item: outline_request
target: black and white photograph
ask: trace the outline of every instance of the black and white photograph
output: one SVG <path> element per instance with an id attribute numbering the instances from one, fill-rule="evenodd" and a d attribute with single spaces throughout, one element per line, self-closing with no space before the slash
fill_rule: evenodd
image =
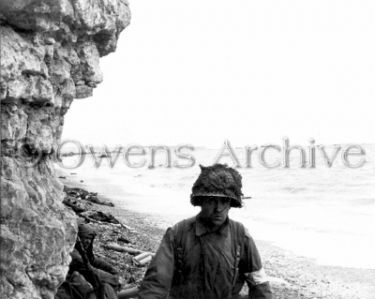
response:
<path id="1" fill-rule="evenodd" d="M 0 0 L 1 199 L 0 218 L 0 298 L 8 299 L 375 299 L 375 12 L 375 2 L 370 0 L 236 0 L 232 1 L 212 0 Z"/>

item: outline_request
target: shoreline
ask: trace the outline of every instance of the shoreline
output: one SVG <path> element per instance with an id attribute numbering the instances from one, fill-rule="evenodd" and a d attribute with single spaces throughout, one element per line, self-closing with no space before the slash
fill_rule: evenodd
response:
<path id="1" fill-rule="evenodd" d="M 255 240 L 262 258 L 264 267 L 269 277 L 274 294 L 274 299 L 317 298 L 342 299 L 346 298 L 359 299 L 369 299 L 374 298 L 375 290 L 375 270 L 348 268 L 333 266 L 318 265 L 313 260 L 306 257 L 296 255 L 289 251 L 278 247 L 267 241 Z M 135 243 L 139 248 L 148 251 L 156 251 L 163 235 L 165 231 L 150 215 L 117 207 L 100 206 L 101 211 L 110 213 L 122 223 L 131 228 Z M 91 192 L 97 191 L 93 190 L 75 176 L 64 174 L 65 178 L 61 180 L 66 186 L 81 188 Z M 136 279 L 126 286 L 127 288 L 138 284 L 145 270 L 145 268 L 140 271 L 136 271 Z M 101 194 L 97 194 L 100 198 L 109 200 L 111 199 Z M 134 272 L 132 268 L 130 272 Z"/>

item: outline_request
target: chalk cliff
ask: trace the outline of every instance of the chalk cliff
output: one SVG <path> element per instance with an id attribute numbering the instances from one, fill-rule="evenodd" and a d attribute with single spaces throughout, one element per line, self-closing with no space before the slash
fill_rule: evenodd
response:
<path id="1" fill-rule="evenodd" d="M 102 74 L 99 68 L 99 58 L 115 50 L 120 32 L 130 23 L 130 13 L 127 0 L 0 0 L 0 46 L 1 50 L 0 87 L 1 111 L 1 179 L 0 294 L 0 298 L 53 298 L 58 285 L 63 281 L 70 262 L 70 253 L 74 244 L 77 230 L 75 216 L 62 206 L 63 194 L 63 186 L 54 174 L 53 158 L 60 140 L 65 115 L 74 98 L 83 98 L 91 96 L 93 90 L 102 80 Z"/>

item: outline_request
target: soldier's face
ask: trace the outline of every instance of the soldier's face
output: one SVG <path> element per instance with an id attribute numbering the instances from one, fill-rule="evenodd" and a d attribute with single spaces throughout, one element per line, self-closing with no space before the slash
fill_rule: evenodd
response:
<path id="1" fill-rule="evenodd" d="M 92 238 L 84 237 L 85 238 L 81 238 L 81 241 L 84 248 L 86 250 L 90 247 L 92 240 Z"/>
<path id="2" fill-rule="evenodd" d="M 207 197 L 202 200 L 201 207 L 201 212 L 200 214 L 202 218 L 203 218 L 209 223 L 213 226 L 219 226 L 223 224 L 227 218 L 230 207 L 230 199 L 218 197 Z"/>

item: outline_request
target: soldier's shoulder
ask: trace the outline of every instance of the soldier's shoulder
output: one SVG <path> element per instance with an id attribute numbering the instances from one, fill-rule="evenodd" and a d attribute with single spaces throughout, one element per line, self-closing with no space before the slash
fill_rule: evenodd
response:
<path id="1" fill-rule="evenodd" d="M 248 238 L 252 238 L 249 232 L 249 231 L 245 225 L 241 222 L 230 219 L 229 220 L 230 225 L 234 227 L 236 230 L 236 231 L 240 232 L 245 235 L 244 236 Z"/>
<path id="2" fill-rule="evenodd" d="M 176 233 L 180 232 L 185 231 L 193 227 L 196 220 L 196 217 L 193 217 L 189 218 L 182 220 L 178 222 L 170 228 L 170 230 Z"/>
<path id="3" fill-rule="evenodd" d="M 196 220 L 196 216 L 194 216 L 180 221 L 175 224 L 170 228 L 175 231 L 182 229 L 186 229 L 194 224 Z"/>
<path id="4" fill-rule="evenodd" d="M 245 227 L 243 223 L 229 218 L 229 224 L 237 229 L 245 230 Z"/>

